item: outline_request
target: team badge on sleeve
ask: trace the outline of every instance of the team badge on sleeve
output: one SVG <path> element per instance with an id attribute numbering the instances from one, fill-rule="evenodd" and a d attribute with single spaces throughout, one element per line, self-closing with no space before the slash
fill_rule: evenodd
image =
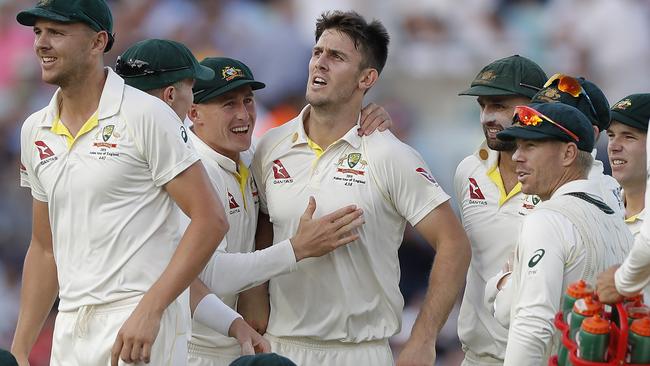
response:
<path id="1" fill-rule="evenodd" d="M 433 178 L 433 177 L 428 171 L 421 167 L 420 167 L 416 169 L 417 174 L 418 173 L 430 182 L 435 185 L 438 185 L 437 181 Z"/>

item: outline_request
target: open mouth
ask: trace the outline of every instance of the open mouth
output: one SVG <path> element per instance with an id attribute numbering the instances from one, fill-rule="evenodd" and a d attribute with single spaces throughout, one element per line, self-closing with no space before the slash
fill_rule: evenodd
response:
<path id="1" fill-rule="evenodd" d="M 627 163 L 627 161 L 622 159 L 612 159 L 611 161 L 611 165 L 614 166 L 619 166 L 623 165 Z"/>
<path id="2" fill-rule="evenodd" d="M 42 62 L 44 65 L 48 65 L 53 63 L 58 59 L 55 57 L 41 57 Z"/>
<path id="3" fill-rule="evenodd" d="M 327 84 L 326 80 L 321 77 L 317 77 L 319 76 L 312 78 L 312 85 L 317 86 L 326 86 Z"/>
<path id="4" fill-rule="evenodd" d="M 231 132 L 237 134 L 246 134 L 249 132 L 250 128 L 250 126 L 241 126 L 239 127 L 234 127 L 230 129 Z"/>

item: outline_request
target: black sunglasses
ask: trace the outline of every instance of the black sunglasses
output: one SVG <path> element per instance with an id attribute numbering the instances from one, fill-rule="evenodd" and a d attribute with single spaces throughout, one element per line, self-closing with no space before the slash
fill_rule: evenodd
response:
<path id="1" fill-rule="evenodd" d="M 149 63 L 145 61 L 135 59 L 130 59 L 127 61 L 123 60 L 119 55 L 118 57 L 115 69 L 117 74 L 124 78 L 128 78 L 145 76 L 157 74 L 174 71 L 177 71 L 191 68 L 191 66 L 185 66 L 173 68 L 161 69 L 152 69 Z"/>

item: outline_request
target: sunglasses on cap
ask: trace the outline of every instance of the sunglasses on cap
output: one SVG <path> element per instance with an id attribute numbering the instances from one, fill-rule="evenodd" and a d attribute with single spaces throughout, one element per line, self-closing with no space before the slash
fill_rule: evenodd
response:
<path id="1" fill-rule="evenodd" d="M 546 121 L 554 125 L 571 137 L 575 142 L 579 142 L 580 140 L 578 136 L 563 126 L 559 124 L 543 114 L 532 108 L 527 106 L 515 106 L 514 117 L 515 122 L 521 125 L 530 126 L 536 126 L 542 122 Z"/>
<path id="2" fill-rule="evenodd" d="M 115 69 L 117 74 L 124 78 L 140 77 L 174 71 L 177 71 L 191 68 L 191 66 L 185 66 L 173 68 L 161 69 L 153 69 L 148 62 L 140 60 L 135 59 L 130 59 L 127 61 L 123 60 L 120 55 L 118 57 Z"/>
<path id="3" fill-rule="evenodd" d="M 577 78 L 560 73 L 557 73 L 550 77 L 544 85 L 544 88 L 546 88 L 553 84 L 556 81 L 558 81 L 557 88 L 561 91 L 569 94 L 575 98 L 579 97 L 581 93 L 584 96 L 588 103 L 593 116 L 597 118 L 598 114 L 589 96 L 584 89 Z"/>

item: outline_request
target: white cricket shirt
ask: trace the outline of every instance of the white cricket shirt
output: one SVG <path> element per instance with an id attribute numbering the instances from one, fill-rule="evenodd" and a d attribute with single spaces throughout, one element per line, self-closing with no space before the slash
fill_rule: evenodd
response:
<path id="1" fill-rule="evenodd" d="M 275 238 L 286 238 L 294 234 L 310 197 L 314 195 L 317 206 L 314 217 L 318 217 L 350 204 L 355 204 L 364 210 L 365 223 L 358 231 L 360 239 L 319 258 L 308 258 L 298 263 L 295 272 L 274 277 L 270 282 L 271 311 L 268 332 L 275 336 L 300 336 L 318 339 L 357 342 L 386 338 L 396 333 L 400 328 L 403 299 L 398 287 L 400 272 L 397 253 L 407 221 L 414 225 L 449 197 L 434 180 L 420 155 L 389 132 L 375 132 L 370 136 L 358 137 L 356 125 L 324 151 L 308 139 L 302 124 L 310 109 L 307 105 L 296 118 L 277 128 L 271 130 L 259 141 L 253 164 L 253 172 L 260 191 L 261 210 L 268 213 L 273 224 Z"/>
<path id="2" fill-rule="evenodd" d="M 108 74 L 97 112 L 82 128 L 76 138 L 71 136 L 63 124 L 58 121 L 59 89 L 47 107 L 33 114 L 25 121 L 21 133 L 21 186 L 30 187 L 34 198 L 48 204 L 54 251 L 59 283 L 60 311 L 71 311 L 83 305 L 102 304 L 140 295 L 147 291 L 167 266 L 178 243 L 179 215 L 174 203 L 163 187 L 168 182 L 199 159 L 190 145 L 182 123 L 172 109 L 156 98 L 129 86 L 109 68 L 105 68 Z"/>

